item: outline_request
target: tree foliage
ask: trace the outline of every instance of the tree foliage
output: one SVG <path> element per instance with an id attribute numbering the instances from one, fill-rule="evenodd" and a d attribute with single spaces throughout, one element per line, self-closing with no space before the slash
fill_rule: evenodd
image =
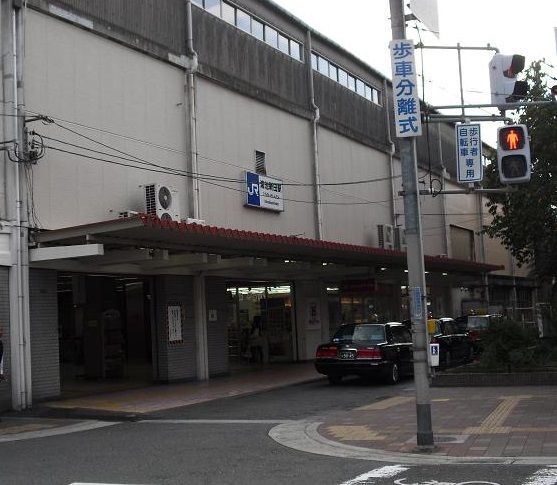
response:
<path id="1" fill-rule="evenodd" d="M 532 165 L 531 182 L 518 185 L 515 192 L 500 194 L 489 195 L 488 209 L 493 218 L 492 223 L 484 229 L 489 236 L 499 238 L 505 247 L 509 249 L 519 265 L 531 264 L 538 276 L 543 278 L 557 276 L 557 103 L 552 104 L 523 106 L 517 111 L 517 123 L 525 124 L 529 130 Z M 553 101 L 548 82 L 548 76 L 542 70 L 542 61 L 533 62 L 526 72 L 526 80 L 529 86 L 529 93 L 527 101 Z M 500 187 L 497 171 L 497 163 L 491 163 L 486 170 L 486 187 Z"/>

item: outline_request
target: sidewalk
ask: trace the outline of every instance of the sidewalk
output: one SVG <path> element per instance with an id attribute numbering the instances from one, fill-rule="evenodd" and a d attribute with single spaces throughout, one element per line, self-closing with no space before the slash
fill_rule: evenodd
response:
<path id="1" fill-rule="evenodd" d="M 227 377 L 216 378 L 201 382 L 189 382 L 176 384 L 156 385 L 140 388 L 105 393 L 70 399 L 50 401 L 41 403 L 29 410 L 0 414 L 0 442 L 42 436 L 59 428 L 82 426 L 85 420 L 117 421 L 138 420 L 152 412 L 200 403 L 228 397 L 251 394 L 310 381 L 322 378 L 315 370 L 312 361 L 303 363 L 273 364 Z"/>
<path id="2" fill-rule="evenodd" d="M 434 449 L 431 454 L 456 457 L 552 457 L 557 465 L 557 388 L 553 386 L 522 386 L 518 387 L 471 387 L 431 388 L 431 410 L 434 439 Z M 417 446 L 417 426 L 415 394 L 413 389 L 404 394 L 345 412 L 339 412 L 325 417 L 325 421 L 319 424 L 316 430 L 319 435 L 336 443 L 396 453 L 419 453 Z"/>
<path id="3" fill-rule="evenodd" d="M 430 387 L 434 448 L 427 450 L 418 450 L 416 445 L 417 427 L 414 381 L 408 380 L 396 396 L 373 402 L 362 407 L 328 413 L 318 422 L 291 422 L 276 426 L 269 435 L 286 446 L 314 453 L 365 459 L 387 459 L 390 454 L 393 461 L 419 456 L 424 462 L 447 459 L 477 461 L 497 458 L 557 464 L 557 386 L 460 387 Z M 147 419 L 152 412 L 228 397 L 253 393 L 324 378 L 315 372 L 312 362 L 271 366 L 234 376 L 199 382 L 155 386 L 73 399 L 48 402 L 28 412 L 3 414 L 0 423 L 0 442 L 39 436 L 43 433 L 79 429 L 88 423 L 92 426 L 102 426 L 125 420 Z M 350 383 L 338 386 L 338 392 L 350 392 Z"/>

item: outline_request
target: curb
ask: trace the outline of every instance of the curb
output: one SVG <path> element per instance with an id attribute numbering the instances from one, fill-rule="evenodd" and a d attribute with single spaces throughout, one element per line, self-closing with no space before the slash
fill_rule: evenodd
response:
<path id="1" fill-rule="evenodd" d="M 269 436 L 278 443 L 289 448 L 314 454 L 344 458 L 414 465 L 470 464 L 523 465 L 542 466 L 555 465 L 555 457 L 479 457 L 449 456 L 433 452 L 415 453 L 391 452 L 342 444 L 328 439 L 320 435 L 317 431 L 322 422 L 295 421 L 281 424 L 269 430 Z"/>

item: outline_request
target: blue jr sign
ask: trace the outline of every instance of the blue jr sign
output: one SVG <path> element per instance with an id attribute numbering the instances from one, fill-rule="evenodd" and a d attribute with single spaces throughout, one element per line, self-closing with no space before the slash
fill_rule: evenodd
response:
<path id="1" fill-rule="evenodd" d="M 246 205 L 253 207 L 275 211 L 284 211 L 283 200 L 283 194 L 282 190 L 283 186 L 282 180 L 267 177 L 259 174 L 246 171 Z"/>

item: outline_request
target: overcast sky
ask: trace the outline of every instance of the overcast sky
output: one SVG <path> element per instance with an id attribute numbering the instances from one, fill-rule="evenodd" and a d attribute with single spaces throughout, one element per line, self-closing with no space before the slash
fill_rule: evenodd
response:
<path id="1" fill-rule="evenodd" d="M 428 46 L 486 47 L 489 43 L 503 54 L 521 54 L 525 56 L 527 67 L 532 61 L 545 59 L 544 71 L 557 79 L 557 61 L 555 28 L 557 24 L 557 0 L 468 0 L 464 1 L 446 0 L 437 0 L 439 23 L 439 38 L 435 37 L 422 23 L 410 22 L 407 26 L 407 37 Z M 351 52 L 371 66 L 391 79 L 391 67 L 388 44 L 392 37 L 390 18 L 389 0 L 272 0 L 293 15 Z M 460 95 L 458 53 L 457 49 L 417 49 L 417 63 L 423 66 L 424 92 L 420 91 L 421 98 L 433 106 L 455 105 L 460 104 Z M 495 51 L 487 50 L 461 50 L 463 89 L 465 104 L 491 104 L 488 64 Z M 495 146 L 496 129 L 502 122 L 482 123 L 482 140 Z M 467 114 L 498 115 L 498 109 L 489 108 L 478 110 L 467 110 Z"/>

